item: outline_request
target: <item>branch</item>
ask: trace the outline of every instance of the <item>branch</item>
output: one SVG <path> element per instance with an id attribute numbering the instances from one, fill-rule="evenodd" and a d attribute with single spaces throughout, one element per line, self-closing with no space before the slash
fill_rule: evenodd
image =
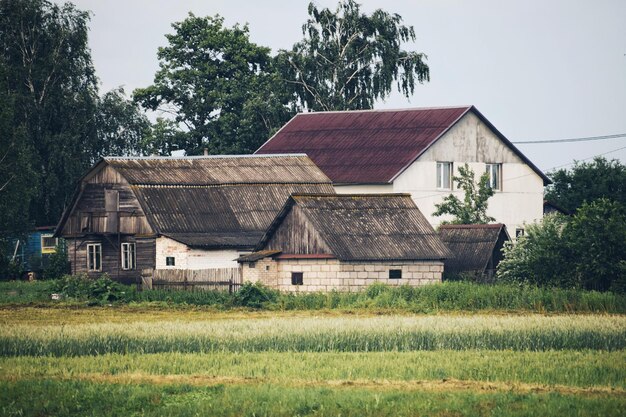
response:
<path id="1" fill-rule="evenodd" d="M 11 181 L 11 180 L 15 178 L 15 174 L 14 174 L 0 187 L 0 192 L 2 192 L 8 185 Z"/>

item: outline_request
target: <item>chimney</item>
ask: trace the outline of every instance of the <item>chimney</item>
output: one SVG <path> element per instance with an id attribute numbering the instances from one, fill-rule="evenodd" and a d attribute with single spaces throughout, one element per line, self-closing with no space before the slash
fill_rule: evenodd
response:
<path id="1" fill-rule="evenodd" d="M 204 148 L 204 156 L 208 156 L 209 155 L 208 150 L 208 148 Z"/>

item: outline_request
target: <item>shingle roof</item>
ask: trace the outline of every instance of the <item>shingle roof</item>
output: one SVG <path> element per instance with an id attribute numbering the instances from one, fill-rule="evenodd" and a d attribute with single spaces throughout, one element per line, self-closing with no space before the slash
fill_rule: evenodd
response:
<path id="1" fill-rule="evenodd" d="M 439 235 L 441 239 L 447 246 L 451 252 L 451 256 L 445 262 L 445 272 L 452 274 L 471 271 L 484 272 L 502 233 L 505 233 L 505 240 L 509 240 L 505 225 L 501 224 L 475 224 L 473 225 L 441 225 L 439 228 Z"/>
<path id="2" fill-rule="evenodd" d="M 293 206 L 297 205 L 331 250 L 332 254 L 341 260 L 439 260 L 448 257 L 448 251 L 414 203 L 409 194 L 378 194 L 372 195 L 327 194 L 325 195 L 293 195 L 288 201 L 283 210 L 274 221 L 257 247 L 260 251 Z"/>
<path id="3" fill-rule="evenodd" d="M 551 181 L 513 145 L 472 105 L 446 108 L 422 108 L 399 110 L 378 110 L 302 113 L 295 116 L 269 140 L 257 150 L 255 154 L 266 154 L 288 152 L 298 152 L 305 153 L 336 183 L 389 183 L 402 172 L 432 144 L 454 125 L 462 116 L 471 111 L 493 130 L 495 134 L 537 173 L 547 185 Z"/>

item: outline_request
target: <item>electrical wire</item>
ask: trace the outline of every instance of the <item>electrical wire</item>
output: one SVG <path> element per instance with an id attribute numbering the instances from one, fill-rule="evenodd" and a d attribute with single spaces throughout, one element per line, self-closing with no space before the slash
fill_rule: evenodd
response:
<path id="1" fill-rule="evenodd" d="M 588 137 L 584 137 L 563 139 L 548 140 L 524 141 L 515 141 L 511 143 L 515 144 L 536 144 L 553 143 L 576 142 L 592 141 L 601 140 L 620 138 L 626 138 L 626 133 L 622 133 L 620 134 L 608 135 Z"/>

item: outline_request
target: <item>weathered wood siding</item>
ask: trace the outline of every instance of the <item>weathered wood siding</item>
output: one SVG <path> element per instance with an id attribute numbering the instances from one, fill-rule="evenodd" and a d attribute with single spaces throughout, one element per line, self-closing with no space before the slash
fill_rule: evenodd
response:
<path id="1" fill-rule="evenodd" d="M 156 247 L 154 238 L 138 238 L 125 236 L 119 240 L 112 238 L 108 239 L 102 236 L 94 235 L 90 235 L 75 239 L 73 238 L 67 239 L 68 256 L 71 266 L 71 272 L 74 274 L 80 274 L 84 273 L 95 278 L 100 276 L 105 273 L 115 280 L 120 282 L 129 284 L 140 282 L 141 273 L 141 269 L 149 269 L 154 268 Z M 102 246 L 102 270 L 97 272 L 91 272 L 87 270 L 87 244 L 99 242 Z M 136 267 L 131 270 L 121 270 L 121 243 L 136 243 Z"/>
<path id="2" fill-rule="evenodd" d="M 328 254 L 332 253 L 330 249 L 298 206 L 294 206 L 271 237 L 264 249 L 267 250 L 280 250 L 284 253 L 293 254 Z"/>
<path id="3" fill-rule="evenodd" d="M 61 235 L 73 237 L 91 233 L 128 234 L 148 235 L 153 233 L 139 202 L 128 182 L 112 168 L 107 166 L 89 178 L 85 179 L 81 185 L 81 194 L 63 230 Z M 117 205 L 114 198 L 104 198 L 107 193 L 110 197 L 117 193 Z"/>

